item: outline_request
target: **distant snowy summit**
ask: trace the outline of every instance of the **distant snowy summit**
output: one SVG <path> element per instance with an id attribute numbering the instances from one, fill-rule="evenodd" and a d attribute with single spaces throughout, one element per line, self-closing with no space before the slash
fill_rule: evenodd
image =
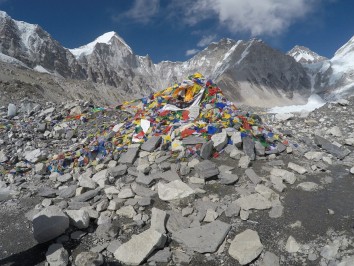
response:
<path id="1" fill-rule="evenodd" d="M 297 62 L 302 63 L 308 63 L 306 64 L 317 63 L 325 60 L 329 60 L 325 57 L 321 56 L 316 53 L 312 51 L 309 48 L 302 46 L 297 45 L 293 48 L 288 52 L 287 51 L 287 55 L 292 56 Z"/>

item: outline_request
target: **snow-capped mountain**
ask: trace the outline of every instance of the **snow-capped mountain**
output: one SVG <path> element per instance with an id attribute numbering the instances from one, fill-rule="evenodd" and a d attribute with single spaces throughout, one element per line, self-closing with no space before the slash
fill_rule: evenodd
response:
<path id="1" fill-rule="evenodd" d="M 20 61 L 29 67 L 36 68 L 40 70 L 58 74 L 65 77 L 79 78 L 83 78 L 84 74 L 80 65 L 76 61 L 73 55 L 39 26 L 20 21 L 14 20 L 4 12 L 0 10 L 0 51 L 1 53 L 14 58 Z"/>
<path id="2" fill-rule="evenodd" d="M 317 63 L 326 60 L 327 60 L 327 58 L 319 55 L 308 48 L 303 46 L 296 45 L 296 46 L 289 51 L 288 50 L 287 55 L 292 56 L 297 62 L 302 63 L 308 63 L 306 64 Z"/>
<path id="3" fill-rule="evenodd" d="M 354 37 L 338 51 L 332 59 L 327 59 L 302 46 L 296 46 L 286 54 L 272 48 L 260 40 L 253 39 L 248 41 L 225 39 L 212 43 L 202 51 L 185 62 L 177 62 L 165 61 L 154 63 L 149 56 L 136 55 L 129 45 L 115 32 L 106 33 L 87 44 L 75 49 L 69 49 L 65 48 L 38 25 L 34 25 L 14 20 L 4 12 L 0 12 L 0 61 L 41 72 L 52 74 L 56 77 L 70 78 L 102 85 L 138 97 L 169 86 L 197 71 L 216 81 L 230 99 L 236 102 L 242 102 L 252 105 L 270 106 L 275 105 L 293 104 L 305 102 L 307 97 L 314 92 L 332 97 L 335 93 L 344 94 L 352 93 L 354 86 Z"/>

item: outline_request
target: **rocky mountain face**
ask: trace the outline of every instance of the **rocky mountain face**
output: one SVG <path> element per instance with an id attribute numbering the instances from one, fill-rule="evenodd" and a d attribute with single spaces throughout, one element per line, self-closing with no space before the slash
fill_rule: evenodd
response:
<path id="1" fill-rule="evenodd" d="M 205 49 L 190 59 L 184 62 L 177 62 L 163 61 L 155 65 L 148 56 L 137 56 L 118 34 L 111 32 L 104 34 L 91 43 L 75 49 L 67 49 L 62 46 L 39 26 L 13 20 L 5 12 L 1 12 L 0 49 L 2 61 L 22 62 L 26 66 L 37 71 L 58 74 L 65 78 L 84 80 L 113 87 L 122 92 L 139 96 L 145 95 L 155 90 L 160 90 L 197 71 L 219 82 L 222 88 L 232 101 L 245 102 L 252 105 L 272 106 L 276 103 L 284 104 L 288 102 L 297 103 L 304 102 L 311 90 L 311 81 L 301 65 L 291 58 L 278 51 L 271 48 L 261 41 L 257 40 L 243 41 L 236 41 L 228 39 L 223 39 L 216 43 L 212 43 Z M 259 96 L 253 100 L 249 99 L 251 94 Z"/>
<path id="2" fill-rule="evenodd" d="M 292 56 L 297 62 L 310 64 L 313 63 L 317 63 L 325 60 L 329 60 L 325 57 L 321 56 L 316 53 L 312 51 L 308 48 L 303 46 L 299 46 L 297 45 L 287 53 L 287 55 Z"/>
<path id="3" fill-rule="evenodd" d="M 300 62 L 308 74 L 311 80 L 313 92 L 320 94 L 322 96 L 328 100 L 331 100 L 353 95 L 354 91 L 354 37 L 352 37 L 349 41 L 336 51 L 335 55 L 330 59 L 319 56 L 307 48 L 297 46 L 287 53 L 294 57 L 299 62 Z"/>

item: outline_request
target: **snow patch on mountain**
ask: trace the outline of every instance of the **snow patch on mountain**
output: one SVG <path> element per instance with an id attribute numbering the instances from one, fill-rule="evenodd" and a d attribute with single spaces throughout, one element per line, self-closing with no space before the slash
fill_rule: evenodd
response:
<path id="1" fill-rule="evenodd" d="M 297 45 L 287 53 L 287 55 L 292 56 L 297 62 L 302 63 L 309 64 L 316 63 L 322 61 L 327 60 L 327 58 L 323 57 L 312 51 L 308 48 L 303 46 L 299 46 Z"/>
<path id="2" fill-rule="evenodd" d="M 129 45 L 127 45 L 123 39 L 117 35 L 117 33 L 113 31 L 104 34 L 95 39 L 94 41 L 82 46 L 78 48 L 70 49 L 68 50 L 77 58 L 78 58 L 83 55 L 88 55 L 92 53 L 97 43 L 101 43 L 109 45 L 112 44 L 112 40 L 113 38 L 117 38 L 122 44 L 126 46 L 126 48 L 131 52 L 129 53 L 133 53 L 132 50 Z"/>
<path id="3" fill-rule="evenodd" d="M 51 74 L 48 70 L 43 67 L 43 66 L 38 65 L 33 68 L 33 69 L 37 71 L 37 72 Z"/>
<path id="4" fill-rule="evenodd" d="M 282 113 L 280 114 L 289 113 L 306 112 L 310 112 L 321 107 L 326 103 L 319 95 L 315 94 L 314 94 L 309 97 L 309 98 L 306 104 L 304 105 L 294 105 L 278 107 L 274 107 L 269 110 L 268 113 Z"/>

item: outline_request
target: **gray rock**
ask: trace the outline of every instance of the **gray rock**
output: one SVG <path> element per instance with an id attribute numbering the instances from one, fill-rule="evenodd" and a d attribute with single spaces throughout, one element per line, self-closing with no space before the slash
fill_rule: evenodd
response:
<path id="1" fill-rule="evenodd" d="M 34 216 L 32 221 L 33 225 L 33 231 L 34 237 L 39 243 L 43 243 L 53 239 L 64 233 L 69 227 L 69 218 L 56 206 L 49 206 L 38 213 Z"/>
<path id="2" fill-rule="evenodd" d="M 86 266 L 99 266 L 103 264 L 104 262 L 103 256 L 99 253 L 91 252 L 93 251 L 89 251 L 87 252 L 82 252 L 76 256 L 75 261 L 75 265 Z"/>
<path id="3" fill-rule="evenodd" d="M 69 255 L 68 253 L 64 248 L 62 244 L 55 244 L 57 243 L 50 245 L 46 253 L 46 259 L 50 266 L 66 266 L 68 263 Z"/>
<path id="4" fill-rule="evenodd" d="M 280 142 L 278 142 L 276 146 L 276 148 L 279 154 L 280 153 L 281 153 L 285 151 L 287 147 L 283 144 Z"/>
<path id="5" fill-rule="evenodd" d="M 167 237 L 164 235 L 154 230 L 149 229 L 143 232 L 138 235 L 133 235 L 133 237 L 127 242 L 118 247 L 118 248 L 114 253 L 115 258 L 121 262 L 130 265 L 138 265 L 141 263 L 156 249 L 164 247 Z"/>
<path id="6" fill-rule="evenodd" d="M 125 164 L 133 164 L 136 159 L 138 155 L 139 148 L 129 148 L 126 152 L 121 154 L 119 159 L 118 162 L 118 163 Z"/>
<path id="7" fill-rule="evenodd" d="M 169 182 L 176 180 L 181 180 L 178 174 L 175 170 L 168 170 L 168 171 L 160 173 L 157 173 L 157 175 L 158 177 L 163 179 Z"/>
<path id="8" fill-rule="evenodd" d="M 201 253 L 211 253 L 215 252 L 224 240 L 231 227 L 230 225 L 220 221 L 215 221 L 206 225 L 190 228 L 184 229 L 180 231 L 176 232 L 172 234 L 172 238 L 176 241 L 183 244 L 188 248 L 194 251 Z"/>
<path id="9" fill-rule="evenodd" d="M 63 189 L 58 190 L 58 196 L 64 199 L 67 199 L 72 197 L 75 196 L 76 191 L 77 187 L 77 185 L 72 185 L 68 187 Z"/>
<path id="10" fill-rule="evenodd" d="M 187 228 L 191 225 L 192 221 L 189 217 L 184 217 L 179 213 L 173 211 L 169 211 L 168 213 L 168 217 L 166 225 L 166 230 L 167 228 L 168 232 L 174 233 L 183 229 Z"/>
<path id="11" fill-rule="evenodd" d="M 238 166 L 239 167 L 243 169 L 246 169 L 250 166 L 251 162 L 251 161 L 250 157 L 246 155 L 247 156 L 242 156 L 239 161 Z"/>
<path id="12" fill-rule="evenodd" d="M 241 209 L 239 205 L 238 206 L 235 202 L 231 202 L 228 206 L 225 211 L 225 216 L 228 217 L 238 216 L 239 214 Z"/>
<path id="13" fill-rule="evenodd" d="M 249 229 L 248 229 L 243 232 L 235 236 L 234 240 L 232 241 L 228 251 L 230 255 L 234 258 L 238 260 L 241 265 L 245 265 L 251 262 L 257 258 L 261 253 L 263 249 L 263 246 L 261 242 L 257 232 Z"/>
<path id="14" fill-rule="evenodd" d="M 109 243 L 109 244 L 106 249 L 110 252 L 113 253 L 122 245 L 121 241 L 117 239 L 113 240 Z"/>
<path id="15" fill-rule="evenodd" d="M 113 177 L 115 178 L 125 175 L 127 173 L 127 169 L 128 169 L 127 165 L 122 164 L 120 165 L 119 165 L 115 167 L 109 168 L 108 170 L 108 174 Z"/>
<path id="16" fill-rule="evenodd" d="M 182 251 L 178 250 L 174 250 L 173 253 L 173 261 L 175 265 L 189 265 L 190 263 L 192 258 L 191 255 L 188 254 Z"/>
<path id="17" fill-rule="evenodd" d="M 227 185 L 231 185 L 237 182 L 239 178 L 238 177 L 236 174 L 220 173 L 219 175 L 220 183 L 223 184 Z"/>
<path id="18" fill-rule="evenodd" d="M 301 166 L 291 162 L 289 162 L 288 167 L 289 168 L 294 171 L 300 174 L 305 174 L 307 171 L 307 169 Z"/>
<path id="19" fill-rule="evenodd" d="M 118 235 L 119 231 L 119 226 L 117 222 L 113 221 L 114 222 L 109 222 L 98 225 L 98 226 L 95 232 L 96 236 L 99 238 L 107 240 L 114 238 Z"/>
<path id="20" fill-rule="evenodd" d="M 181 165 L 179 172 L 181 176 L 185 176 L 189 174 L 191 170 L 191 168 L 187 165 Z"/>
<path id="21" fill-rule="evenodd" d="M 52 198 L 56 197 L 58 191 L 49 187 L 42 187 L 37 190 L 37 194 L 42 197 L 48 198 Z"/>
<path id="22" fill-rule="evenodd" d="M 8 104 L 8 109 L 7 114 L 9 118 L 11 118 L 15 116 L 16 116 L 17 112 L 17 109 L 15 105 L 11 103 Z"/>
<path id="23" fill-rule="evenodd" d="M 151 198 L 157 195 L 157 192 L 143 186 L 139 185 L 135 183 L 136 184 L 132 184 L 131 189 L 132 187 L 133 192 L 137 195 L 141 197 L 147 197 Z"/>
<path id="24" fill-rule="evenodd" d="M 5 152 L 2 150 L 0 150 L 0 163 L 3 163 L 7 161 L 8 159 L 8 157 L 7 157 Z"/>
<path id="25" fill-rule="evenodd" d="M 75 202 L 85 202 L 93 198 L 98 195 L 99 191 L 99 190 L 95 189 L 97 190 L 91 190 L 87 191 L 84 193 L 80 195 L 73 198 L 72 201 Z"/>
<path id="26" fill-rule="evenodd" d="M 256 174 L 254 170 L 249 168 L 245 170 L 245 173 L 247 176 L 252 182 L 252 183 L 256 185 L 262 182 L 262 179 Z"/>
<path id="27" fill-rule="evenodd" d="M 281 205 L 277 205 L 273 206 L 269 213 L 269 217 L 272 218 L 278 218 L 282 216 L 284 209 L 285 208 Z"/>
<path id="28" fill-rule="evenodd" d="M 295 253 L 299 251 L 300 250 L 300 246 L 292 236 L 289 236 L 288 240 L 287 241 L 285 246 L 285 250 L 290 253 Z"/>
<path id="29" fill-rule="evenodd" d="M 152 229 L 163 234 L 167 233 L 166 232 L 166 228 L 165 227 L 167 219 L 167 213 L 164 211 L 156 208 L 152 208 L 151 213 L 151 224 L 150 229 Z"/>
<path id="30" fill-rule="evenodd" d="M 339 147 L 326 139 L 321 137 L 317 135 L 315 135 L 315 144 L 321 147 L 328 152 L 339 159 L 343 159 L 348 155 L 349 155 L 351 151 L 349 149 L 341 147 Z"/>
<path id="31" fill-rule="evenodd" d="M 196 167 L 194 167 L 200 178 L 207 179 L 211 177 L 213 177 L 219 174 L 219 170 L 216 165 L 216 164 L 208 160 L 205 160 L 194 166 Z"/>
<path id="32" fill-rule="evenodd" d="M 105 185 L 108 179 L 108 171 L 109 170 L 106 169 L 102 170 L 93 175 L 92 180 L 93 181 L 98 184 L 101 188 L 105 187 Z"/>
<path id="33" fill-rule="evenodd" d="M 158 183 L 158 194 L 160 199 L 165 201 L 169 201 L 173 200 L 180 199 L 187 197 L 195 193 L 193 189 L 183 182 L 179 180 L 176 180 L 169 183 L 165 184 L 161 182 Z"/>
<path id="34" fill-rule="evenodd" d="M 262 261 L 260 261 L 259 265 L 262 266 L 280 266 L 279 259 L 279 257 L 275 255 L 275 254 L 268 251 L 266 253 L 265 251 Z"/>
<path id="35" fill-rule="evenodd" d="M 184 138 L 182 141 L 183 144 L 186 145 L 191 145 L 202 144 L 206 143 L 206 140 L 202 137 L 191 136 Z"/>
<path id="36" fill-rule="evenodd" d="M 200 154 L 201 158 L 205 159 L 205 160 L 209 159 L 212 155 L 213 149 L 213 141 L 211 140 L 203 144 L 201 149 Z"/>
<path id="37" fill-rule="evenodd" d="M 57 182 L 58 181 L 62 183 L 66 182 L 72 179 L 72 175 L 69 173 L 67 173 L 63 175 L 59 175 L 57 178 Z"/>
<path id="38" fill-rule="evenodd" d="M 269 209 L 272 207 L 271 202 L 261 195 L 257 193 L 249 195 L 240 198 L 236 200 L 236 204 L 240 206 L 243 210 L 257 209 L 258 210 Z"/>
<path id="39" fill-rule="evenodd" d="M 142 144 L 141 149 L 142 150 L 149 152 L 151 152 L 155 150 L 161 143 L 162 141 L 162 137 L 160 136 L 151 136 L 146 142 Z"/>
<path id="40" fill-rule="evenodd" d="M 221 151 L 227 144 L 228 140 L 227 134 L 225 130 L 224 130 L 220 133 L 218 133 L 211 136 L 211 140 L 213 141 L 213 145 L 214 147 L 217 151 Z"/>
<path id="41" fill-rule="evenodd" d="M 136 183 L 149 187 L 153 185 L 155 183 L 156 177 L 155 175 L 146 175 L 142 173 L 139 173 L 137 178 L 135 180 Z"/>
<path id="42" fill-rule="evenodd" d="M 149 262 L 164 263 L 168 263 L 171 259 L 172 254 L 170 250 L 171 249 L 167 247 L 162 250 L 157 251 L 157 252 L 150 257 L 149 257 L 147 261 Z"/>
<path id="43" fill-rule="evenodd" d="M 260 156 L 264 156 L 265 154 L 265 148 L 260 142 L 256 141 L 255 143 L 255 147 L 256 155 Z"/>
<path id="44" fill-rule="evenodd" d="M 242 146 L 242 141 L 241 132 L 237 131 L 235 132 L 233 132 L 231 136 L 231 138 L 233 145 L 237 147 L 237 148 L 241 148 Z"/>
<path id="45" fill-rule="evenodd" d="M 296 180 L 296 178 L 295 174 L 286 170 L 274 168 L 275 169 L 272 169 L 270 174 L 273 176 L 281 178 L 281 179 L 289 184 L 294 184 Z"/>
<path id="46" fill-rule="evenodd" d="M 255 160 L 255 144 L 251 137 L 245 137 L 242 139 L 243 143 L 243 150 L 245 154 L 249 157 L 251 161 Z"/>
<path id="47" fill-rule="evenodd" d="M 41 160 L 45 158 L 45 156 L 41 149 L 36 149 L 34 150 L 25 152 L 24 156 L 26 160 L 32 163 L 36 163 Z"/>
<path id="48" fill-rule="evenodd" d="M 70 219 L 70 223 L 79 229 L 84 229 L 88 227 L 89 226 L 90 218 L 88 212 L 84 210 L 67 210 L 66 212 Z"/>
<path id="49" fill-rule="evenodd" d="M 315 191 L 319 189 L 319 185 L 313 182 L 303 182 L 299 184 L 298 183 L 297 188 L 299 188 L 305 191 Z"/>

